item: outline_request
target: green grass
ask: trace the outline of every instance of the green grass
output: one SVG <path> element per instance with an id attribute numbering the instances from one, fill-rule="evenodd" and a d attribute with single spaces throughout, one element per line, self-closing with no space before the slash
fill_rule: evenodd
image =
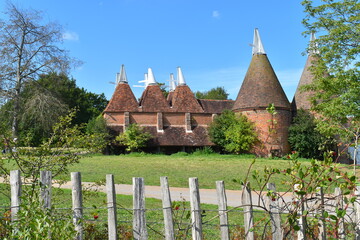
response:
<path id="1" fill-rule="evenodd" d="M 81 159 L 79 164 L 74 165 L 70 167 L 70 172 L 81 172 L 83 181 L 91 182 L 98 181 L 105 179 L 106 174 L 114 174 L 116 183 L 127 184 L 132 184 L 132 177 L 143 177 L 146 185 L 152 185 L 159 186 L 160 182 L 159 177 L 168 175 L 170 187 L 188 187 L 188 177 L 198 177 L 200 188 L 214 189 L 216 180 L 224 180 L 226 188 L 236 190 L 241 188 L 239 183 L 232 180 L 244 180 L 254 159 L 253 155 L 222 155 L 218 154 L 200 155 L 192 155 L 194 154 L 185 155 L 181 153 L 172 155 L 148 155 L 136 154 L 120 155 L 116 156 L 96 155 L 87 156 Z M 262 171 L 265 166 L 282 169 L 290 166 L 291 162 L 289 160 L 277 159 L 257 158 L 250 171 L 257 170 Z M 284 190 L 282 179 L 276 177 L 271 181 L 276 184 L 279 190 Z M 70 180 L 70 176 L 65 176 L 67 180 Z M 303 160 L 306 164 L 309 161 Z"/>

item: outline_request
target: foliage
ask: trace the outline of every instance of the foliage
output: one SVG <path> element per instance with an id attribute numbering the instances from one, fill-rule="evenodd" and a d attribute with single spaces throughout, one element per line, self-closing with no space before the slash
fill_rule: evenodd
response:
<path id="1" fill-rule="evenodd" d="M 306 158 L 313 158 L 320 159 L 323 155 L 323 154 L 329 150 L 331 150 L 333 138 L 326 137 L 319 132 L 317 128 L 317 124 L 313 115 L 309 112 L 302 109 L 297 112 L 296 116 L 293 120 L 293 122 L 289 128 L 289 141 L 291 148 L 299 153 L 299 156 Z"/>
<path id="2" fill-rule="evenodd" d="M 125 146 L 126 146 L 126 151 L 131 152 L 135 151 L 139 151 L 142 149 L 141 148 L 145 147 L 147 143 L 150 139 L 152 137 L 150 133 L 144 131 L 139 125 L 135 124 L 130 124 L 130 125 L 126 130 L 126 131 L 122 133 L 118 136 L 116 137 L 116 141 Z"/>
<path id="3" fill-rule="evenodd" d="M 236 114 L 230 110 L 226 110 L 211 123 L 209 130 L 209 134 L 212 141 L 216 144 L 222 147 L 225 151 L 238 154 L 245 151 L 249 151 L 254 144 L 257 140 L 257 136 L 253 125 L 244 115 L 240 114 Z"/>
<path id="4" fill-rule="evenodd" d="M 205 99 L 222 100 L 227 100 L 229 95 L 224 88 L 225 87 L 215 87 L 217 88 L 213 88 L 208 91 L 201 92 L 199 91 L 195 92 L 195 95 L 197 99 Z"/>
<path id="5" fill-rule="evenodd" d="M 39 146 L 35 148 L 31 147 L 18 147 L 16 141 L 10 137 L 5 135 L 0 143 L 1 149 L 5 149 L 7 153 L 3 155 L 2 161 L 0 163 L 0 174 L 4 176 L 9 176 L 10 172 L 9 168 L 11 165 L 15 165 L 14 169 L 19 169 L 25 178 L 29 178 L 32 182 L 36 182 L 40 175 L 40 171 L 44 170 L 48 171 L 52 171 L 54 177 L 60 174 L 67 173 L 69 166 L 79 162 L 80 156 L 78 152 L 73 150 L 74 147 L 83 148 L 88 151 L 100 151 L 105 146 L 100 144 L 96 140 L 99 136 L 84 134 L 78 125 L 71 126 L 72 119 L 75 115 L 75 111 L 71 111 L 68 115 L 61 117 L 59 122 L 53 127 L 53 132 L 50 138 Z"/>
<path id="6" fill-rule="evenodd" d="M 45 140 L 50 137 L 52 128 L 60 116 L 64 116 L 70 109 L 76 108 L 78 110 L 72 120 L 76 124 L 82 124 L 86 123 L 92 118 L 97 117 L 106 106 L 107 102 L 104 94 L 97 94 L 89 92 L 82 88 L 76 87 L 76 80 L 68 78 L 65 74 L 50 73 L 48 74 L 42 74 L 38 80 L 29 82 L 24 85 L 21 95 L 22 103 L 20 107 L 19 120 L 19 144 L 23 144 L 25 137 L 29 142 L 31 146 L 39 146 Z M 0 121 L 6 123 L 10 126 L 11 113 L 13 104 L 13 100 L 9 100 L 6 104 L 1 107 L 0 112 L 4 115 L 0 116 Z"/>
<path id="7" fill-rule="evenodd" d="M 84 88 L 81 88 L 76 85 L 76 79 L 70 78 L 64 74 L 53 73 L 44 74 L 36 81 L 31 83 L 29 87 L 29 91 L 33 91 L 34 88 L 39 88 L 46 92 L 50 92 L 54 96 L 62 102 L 67 105 L 69 109 L 77 108 L 78 110 L 74 118 L 73 123 L 78 124 L 87 123 L 91 119 L 100 115 L 105 108 L 108 102 L 104 94 L 98 94 L 86 91 Z"/>
<path id="8" fill-rule="evenodd" d="M 168 92 L 166 89 L 167 88 L 164 83 L 156 83 L 159 85 L 160 89 L 166 99 L 169 94 L 169 90 Z"/>
<path id="9" fill-rule="evenodd" d="M 360 90 L 359 86 L 360 72 L 360 16 L 360 3 L 356 0 L 322 0 L 322 2 L 307 0 L 301 1 L 307 15 L 302 21 L 307 29 L 306 34 L 317 32 L 322 35 L 308 47 L 316 54 L 312 70 L 314 77 L 314 82 L 304 89 L 314 91 L 313 104 L 313 110 L 319 113 L 320 122 L 319 120 L 318 128 L 321 133 L 332 135 L 338 135 L 344 140 L 358 144 L 360 129 Z"/>
<path id="10" fill-rule="evenodd" d="M 305 165 L 298 160 L 298 153 L 295 152 L 287 157 L 293 162 L 286 169 L 278 168 L 266 167 L 261 171 L 257 170 L 253 171 L 249 171 L 249 175 L 242 181 L 242 185 L 248 183 L 250 178 L 256 181 L 256 187 L 252 188 L 260 189 L 259 196 L 266 188 L 268 183 L 272 181 L 275 176 L 281 175 L 286 177 L 282 184 L 288 188 L 285 192 L 293 192 L 296 197 L 292 203 L 283 199 L 284 194 L 277 193 L 273 191 L 267 191 L 267 197 L 274 201 L 282 202 L 286 203 L 282 210 L 288 213 L 284 225 L 289 227 L 292 230 L 299 231 L 300 229 L 298 220 L 302 217 L 307 221 L 322 219 L 327 222 L 328 226 L 332 224 L 338 229 L 340 218 L 344 217 L 346 213 L 346 209 L 355 202 L 356 198 L 355 192 L 356 186 L 356 176 L 352 175 L 347 172 L 344 172 L 338 164 L 333 163 L 332 152 L 324 153 L 324 161 L 311 160 L 310 165 Z M 344 208 L 335 208 L 335 212 L 329 211 L 329 209 L 324 207 L 320 204 L 313 204 L 305 210 L 301 207 L 309 204 L 319 192 L 320 187 L 323 193 L 329 193 L 335 187 L 340 188 L 344 202 Z M 324 200 L 324 204 L 327 205 L 334 199 L 330 197 Z M 316 236 L 308 229 L 307 235 L 312 239 Z M 335 235 L 335 239 L 339 239 L 339 234 L 336 230 Z M 312 218 L 310 210 L 315 212 L 315 216 Z"/>
<path id="11" fill-rule="evenodd" d="M 31 240 L 50 239 L 58 240 L 67 239 L 74 239 L 76 235 L 73 224 L 71 215 L 66 215 L 58 213 L 55 209 L 44 209 L 41 205 L 39 198 L 34 198 L 34 199 L 26 197 L 27 198 L 22 198 L 22 202 L 20 206 L 20 209 L 17 215 L 17 220 L 12 223 L 9 227 L 10 228 L 8 237 L 2 239 L 33 239 Z"/>
<path id="12" fill-rule="evenodd" d="M 194 156 L 199 155 L 197 156 L 206 155 L 213 154 L 216 152 L 209 146 L 204 146 L 206 147 L 195 149 L 197 150 L 193 152 L 192 155 L 196 155 Z"/>
<path id="13" fill-rule="evenodd" d="M 94 133 L 104 134 L 105 136 L 109 136 L 109 133 L 107 128 L 106 121 L 102 115 L 97 116 L 89 120 L 88 124 L 86 126 L 86 133 L 89 134 L 96 134 Z"/>
<path id="14" fill-rule="evenodd" d="M 68 57 L 67 52 L 57 46 L 62 40 L 62 27 L 55 23 L 43 23 L 41 13 L 37 11 L 20 9 L 14 5 L 9 3 L 7 9 L 6 15 L 8 17 L 6 21 L 1 21 L 0 28 L 0 53 L 2 60 L 0 66 L 0 86 L 1 96 L 13 100 L 13 106 L 11 114 L 12 132 L 14 138 L 18 135 L 18 128 L 21 103 L 21 94 L 25 83 L 36 79 L 38 75 L 45 72 L 54 71 L 66 72 L 74 61 Z"/>

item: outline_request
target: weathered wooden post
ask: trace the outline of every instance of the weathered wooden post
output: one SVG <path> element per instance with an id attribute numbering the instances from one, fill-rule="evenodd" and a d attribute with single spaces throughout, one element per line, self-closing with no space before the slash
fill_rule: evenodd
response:
<path id="1" fill-rule="evenodd" d="M 202 240 L 202 213 L 200 205 L 200 196 L 199 191 L 198 178 L 189 178 L 190 198 L 191 211 L 192 229 L 192 239 L 195 240 Z"/>
<path id="2" fill-rule="evenodd" d="M 279 208 L 279 200 L 276 196 L 275 198 L 276 199 L 269 199 L 269 206 L 270 216 L 272 231 L 272 239 L 274 240 L 283 239 L 283 231 L 281 227 L 281 218 Z M 276 188 L 274 183 L 268 183 L 267 186 L 268 191 L 274 191 L 272 192 L 276 195 Z"/>
<path id="3" fill-rule="evenodd" d="M 107 174 L 106 177 L 106 186 L 107 198 L 108 218 L 108 239 L 111 240 L 116 240 L 118 239 L 117 232 L 117 217 L 116 198 L 116 194 L 114 180 L 114 176 L 111 174 Z"/>
<path id="4" fill-rule="evenodd" d="M 324 196 L 323 187 L 318 187 L 317 196 L 317 200 L 320 201 L 319 210 L 319 211 L 321 214 L 321 218 L 319 222 L 319 240 L 325 240 L 327 239 L 326 232 L 326 227 L 325 210 L 325 205 Z"/>
<path id="5" fill-rule="evenodd" d="M 10 171 L 10 178 L 11 198 L 11 221 L 16 221 L 17 219 L 17 214 L 20 208 L 21 187 L 21 181 L 20 170 L 14 170 Z"/>
<path id="6" fill-rule="evenodd" d="M 218 203 L 218 207 L 220 224 L 220 228 L 221 240 L 228 240 L 230 239 L 229 232 L 228 220 L 227 209 L 227 199 L 225 189 L 224 181 L 216 181 L 216 186 Z"/>
<path id="7" fill-rule="evenodd" d="M 133 236 L 135 240 L 145 240 L 149 237 L 148 236 L 146 225 L 145 208 L 145 193 L 144 179 L 135 177 L 133 179 L 133 232 Z"/>
<path id="8" fill-rule="evenodd" d="M 298 201 L 300 205 L 300 210 L 299 208 L 298 214 L 300 214 L 300 218 L 299 218 L 298 222 L 300 229 L 298 232 L 297 230 L 298 240 L 306 240 L 306 218 L 303 213 L 304 213 L 305 209 L 305 204 L 304 202 L 305 200 L 303 195 L 296 195 L 295 197 L 297 201 Z M 294 187 L 294 191 L 300 191 L 301 189 L 301 185 L 299 184 L 295 184 Z"/>
<path id="9" fill-rule="evenodd" d="M 83 210 L 82 195 L 81 176 L 80 172 L 71 172 L 72 192 L 73 215 L 73 220 L 77 234 L 76 239 L 78 240 L 82 240 L 83 238 L 83 229 L 81 221 L 83 217 Z"/>
<path id="10" fill-rule="evenodd" d="M 165 235 L 165 239 L 168 240 L 174 240 L 175 238 L 174 229 L 173 214 L 171 198 L 168 182 L 168 179 L 165 175 L 164 177 L 160 177 L 161 188 L 162 196 L 162 202 L 164 219 Z"/>
<path id="11" fill-rule="evenodd" d="M 335 190 L 336 206 L 339 210 L 343 210 L 344 209 L 342 193 L 341 189 L 337 187 Z M 345 232 L 344 223 L 344 219 L 343 217 L 339 219 L 338 232 L 339 239 L 345 239 Z"/>
<path id="12" fill-rule="evenodd" d="M 51 171 L 40 171 L 40 181 L 41 193 L 40 195 L 42 204 L 44 209 L 50 209 L 51 207 L 52 186 L 52 175 Z"/>
<path id="13" fill-rule="evenodd" d="M 252 199 L 251 195 L 250 184 L 249 183 L 245 183 L 242 190 L 242 202 L 244 213 L 244 219 L 245 235 L 245 239 L 248 240 L 254 240 L 253 223 L 253 212 Z"/>
<path id="14" fill-rule="evenodd" d="M 355 193 L 356 197 L 356 200 L 354 204 L 355 212 L 355 228 L 356 240 L 360 240 L 360 186 L 357 186 L 356 189 Z"/>

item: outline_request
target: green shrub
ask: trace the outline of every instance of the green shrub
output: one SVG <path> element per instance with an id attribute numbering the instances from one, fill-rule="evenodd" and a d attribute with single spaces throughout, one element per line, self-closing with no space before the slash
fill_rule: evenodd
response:
<path id="1" fill-rule="evenodd" d="M 316 121 L 313 115 L 308 111 L 302 109 L 298 111 L 296 116 L 293 120 L 293 122 L 289 128 L 289 136 L 288 140 L 292 149 L 293 150 L 298 152 L 300 157 L 309 158 L 313 158 L 320 159 L 326 151 L 330 150 L 332 144 L 331 143 L 330 139 L 321 134 L 317 129 Z"/>
<path id="2" fill-rule="evenodd" d="M 116 141 L 117 141 L 122 145 L 126 146 L 126 151 L 131 152 L 140 151 L 142 147 L 146 147 L 147 143 L 151 138 L 152 137 L 150 133 L 144 131 L 143 128 L 136 124 L 131 124 L 126 131 L 122 133 L 118 136 L 116 137 Z"/>
<path id="3" fill-rule="evenodd" d="M 229 110 L 226 110 L 219 116 L 215 118 L 209 129 L 209 134 L 212 141 L 216 144 L 222 147 L 225 151 L 238 154 L 242 152 L 246 152 L 250 150 L 257 140 L 257 135 L 255 131 L 254 126 L 247 118 L 247 117 L 241 114 L 235 113 Z"/>
<path id="4" fill-rule="evenodd" d="M 202 155 L 206 155 L 213 154 L 216 152 L 209 146 L 204 146 L 206 147 L 196 149 L 192 154 L 193 155 L 197 156 Z"/>
<path id="5" fill-rule="evenodd" d="M 17 215 L 17 221 L 14 221 L 11 225 L 9 224 L 10 229 L 8 232 L 8 236 L 3 239 L 29 239 L 33 240 L 50 239 L 58 240 L 69 239 L 74 239 L 77 233 L 75 232 L 71 214 L 67 215 L 60 214 L 55 211 L 55 209 L 44 209 L 41 205 L 39 198 L 23 198 L 20 206 L 20 210 Z"/>

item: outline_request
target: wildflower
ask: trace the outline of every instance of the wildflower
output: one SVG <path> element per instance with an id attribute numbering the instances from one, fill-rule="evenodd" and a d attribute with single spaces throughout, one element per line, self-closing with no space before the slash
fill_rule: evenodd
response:
<path id="1" fill-rule="evenodd" d="M 95 215 L 93 216 L 95 220 L 98 219 L 99 216 L 97 215 Z"/>

